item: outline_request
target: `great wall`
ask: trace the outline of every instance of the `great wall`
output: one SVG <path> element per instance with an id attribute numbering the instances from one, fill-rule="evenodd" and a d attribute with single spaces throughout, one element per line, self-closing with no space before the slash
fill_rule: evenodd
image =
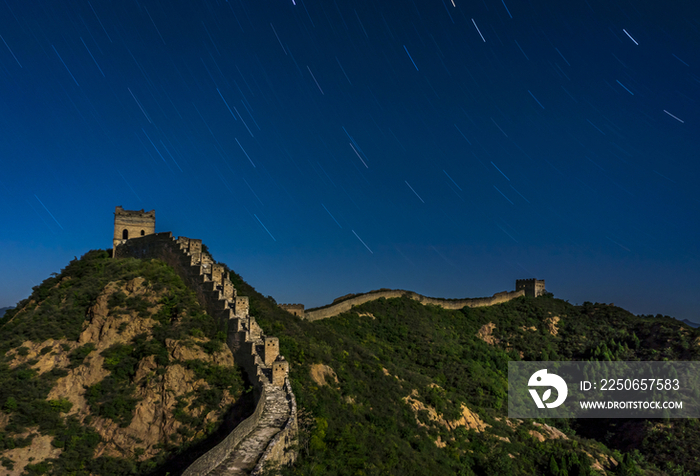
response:
<path id="1" fill-rule="evenodd" d="M 297 412 L 296 401 L 288 378 L 289 364 L 279 353 L 279 342 L 277 338 L 265 336 L 253 316 L 249 315 L 248 297 L 238 295 L 222 264 L 215 263 L 207 253 L 202 251 L 202 240 L 183 237 L 174 238 L 171 232 L 155 233 L 155 212 L 131 211 L 117 207 L 115 214 L 115 228 L 113 244 L 113 258 L 159 259 L 172 267 L 195 294 L 208 313 L 227 328 L 227 344 L 233 353 L 236 364 L 243 367 L 252 385 L 256 407 L 253 414 L 241 423 L 220 443 L 198 459 L 184 471 L 183 476 L 236 476 L 246 474 L 259 475 L 266 466 L 291 464 L 296 459 L 295 444 L 297 429 Z"/>
<path id="2" fill-rule="evenodd" d="M 411 291 L 401 290 L 382 289 L 356 295 L 352 294 L 340 297 L 334 300 L 332 304 L 323 307 L 305 310 L 303 304 L 279 304 L 279 307 L 308 321 L 314 321 L 329 318 L 350 310 L 354 307 L 366 302 L 382 298 L 388 299 L 393 298 L 407 297 L 417 301 L 424 305 L 429 304 L 452 310 L 457 310 L 466 307 L 470 308 L 488 306 L 506 302 L 524 295 L 535 297 L 545 293 L 544 280 L 528 279 L 516 280 L 516 290 L 497 293 L 490 297 L 457 299 L 451 299 L 428 297 Z"/>
<path id="3" fill-rule="evenodd" d="M 253 387 L 256 407 L 252 415 L 242 422 L 221 442 L 198 459 L 184 471 L 183 476 L 235 476 L 247 474 L 258 475 L 267 467 L 291 464 L 296 460 L 297 408 L 289 379 L 289 364 L 279 353 L 278 338 L 265 336 L 249 310 L 249 297 L 238 295 L 222 264 L 215 263 L 210 255 L 202 250 L 202 239 L 174 238 L 171 232 L 155 233 L 155 212 L 133 211 L 116 206 L 112 257 L 117 258 L 159 259 L 172 267 L 194 293 L 210 315 L 217 319 L 227 330 L 227 344 L 234 356 L 234 361 L 244 369 Z M 430 304 L 449 309 L 488 306 L 505 302 L 524 295 L 535 297 L 545 292 L 544 280 L 528 279 L 516 281 L 516 291 L 497 293 L 490 297 L 466 299 L 448 299 L 427 297 L 411 291 L 383 289 L 361 294 L 352 294 L 340 297 L 327 306 L 306 310 L 302 304 L 280 304 L 279 307 L 308 321 L 314 321 L 335 316 L 365 302 L 382 298 L 408 297 L 425 305 Z"/>

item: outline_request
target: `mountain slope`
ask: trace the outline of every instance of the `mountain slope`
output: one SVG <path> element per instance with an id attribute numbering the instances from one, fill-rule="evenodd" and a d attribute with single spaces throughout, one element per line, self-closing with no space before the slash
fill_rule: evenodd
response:
<path id="1" fill-rule="evenodd" d="M 694 420 L 515 420 L 507 418 L 507 363 L 511 360 L 698 360 L 700 332 L 665 316 L 635 316 L 615 306 L 587 303 L 577 307 L 548 295 L 535 299 L 525 297 L 491 307 L 450 311 L 404 298 L 372 300 L 336 317 L 308 323 L 278 308 L 273 298 L 262 296 L 233 272 L 228 272 L 239 294 L 250 296 L 250 311 L 267 333 L 279 335 L 280 347 L 292 365 L 290 376 L 299 407 L 300 459 L 285 474 L 527 475 L 568 476 L 601 474 L 654 475 L 699 474 L 700 429 Z M 239 421 L 252 412 L 252 398 L 223 341 L 224 335 L 171 268 L 157 260 L 109 259 L 105 251 L 91 251 L 45 282 L 0 321 L 0 474 L 63 475 L 177 474 L 231 430 L 230 421 Z M 229 426 L 218 426 L 227 411 Z"/>
<path id="2" fill-rule="evenodd" d="M 0 460 L 7 474 L 76 474 L 164 474 L 166 469 L 175 475 L 210 447 L 218 437 L 216 430 L 227 434 L 235 420 L 243 420 L 252 410 L 252 396 L 246 393 L 242 373 L 235 366 L 222 329 L 218 329 L 215 320 L 204 313 L 191 292 L 173 270 L 158 260 L 110 259 L 105 251 L 91 251 L 35 288 L 31 296 L 0 320 Z M 220 427 L 224 414 L 228 414 L 229 427 Z"/>
<path id="3" fill-rule="evenodd" d="M 405 299 L 381 299 L 364 304 L 334 318 L 309 323 L 276 308 L 274 301 L 260 295 L 240 281 L 234 284 L 248 295 L 261 325 L 280 336 L 280 344 L 291 361 L 291 377 L 299 405 L 307 414 L 301 440 L 302 456 L 288 474 L 455 474 L 574 475 L 597 474 L 700 474 L 700 468 L 694 458 L 700 448 L 695 420 L 677 420 L 669 423 L 641 420 L 628 421 L 566 420 L 519 421 L 507 419 L 507 364 L 509 360 L 617 360 L 695 360 L 699 358 L 698 332 L 668 317 L 637 317 L 618 307 L 588 303 L 578 307 L 549 296 L 534 299 L 525 297 L 491 307 L 451 311 Z M 669 444 L 657 445 L 667 438 L 679 451 Z"/>

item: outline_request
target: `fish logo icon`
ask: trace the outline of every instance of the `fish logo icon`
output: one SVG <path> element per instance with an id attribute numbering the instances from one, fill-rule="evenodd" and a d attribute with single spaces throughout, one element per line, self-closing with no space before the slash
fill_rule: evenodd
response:
<path id="1" fill-rule="evenodd" d="M 532 374 L 528 382 L 528 387 L 552 387 L 556 389 L 558 395 L 556 401 L 549 403 L 544 403 L 550 398 L 552 390 L 550 388 L 546 390 L 541 399 L 536 389 L 528 389 L 538 408 L 555 408 L 561 405 L 565 400 L 568 394 L 568 389 L 566 383 L 562 378 L 555 374 L 548 374 L 546 369 L 542 369 Z"/>

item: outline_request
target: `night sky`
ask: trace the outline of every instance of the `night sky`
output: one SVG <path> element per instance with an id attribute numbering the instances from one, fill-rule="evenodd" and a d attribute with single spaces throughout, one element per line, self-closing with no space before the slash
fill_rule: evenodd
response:
<path id="1" fill-rule="evenodd" d="M 397 287 L 436 297 L 479 297 L 514 288 L 515 278 L 545 278 L 548 290 L 572 303 L 612 302 L 637 314 L 667 314 L 681 319 L 700 320 L 700 196 L 698 189 L 700 130 L 700 9 L 694 1 L 561 1 L 471 0 L 357 1 L 335 0 L 87 1 L 1 0 L 0 17 L 0 308 L 28 297 L 31 288 L 89 250 L 111 248 L 114 208 L 156 210 L 156 229 L 203 240 L 216 260 L 226 263 L 260 292 L 281 302 L 320 306 L 343 294 Z"/>

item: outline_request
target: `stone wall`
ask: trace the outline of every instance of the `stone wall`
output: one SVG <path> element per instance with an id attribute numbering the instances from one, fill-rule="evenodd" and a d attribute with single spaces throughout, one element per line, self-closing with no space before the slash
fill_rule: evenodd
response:
<path id="1" fill-rule="evenodd" d="M 296 402 L 288 377 L 285 381 L 285 389 L 290 398 L 291 414 L 283 429 L 272 439 L 266 450 L 251 473 L 251 476 L 256 476 L 262 473 L 265 468 L 270 465 L 285 465 L 293 463 L 296 458 L 296 452 L 288 450 L 294 446 L 298 429 L 297 423 L 297 407 Z"/>
<path id="2" fill-rule="evenodd" d="M 402 290 L 381 290 L 369 292 L 365 294 L 361 294 L 323 308 L 307 310 L 304 315 L 304 319 L 311 321 L 328 318 L 350 310 L 354 306 L 362 304 L 369 301 L 381 298 L 397 298 L 405 296 L 417 301 L 425 305 L 430 304 L 453 310 L 460 309 L 464 307 L 478 307 L 494 305 L 512 300 L 525 294 L 524 290 L 496 293 L 491 297 L 464 299 L 448 299 L 427 297 L 414 292 Z"/>
<path id="3" fill-rule="evenodd" d="M 297 430 L 296 411 L 296 402 L 287 378 L 289 365 L 280 354 L 272 358 L 269 350 L 267 363 L 264 359 L 265 342 L 278 343 L 275 338 L 266 338 L 254 317 L 249 315 L 249 297 L 238 295 L 222 265 L 215 263 L 202 249 L 202 241 L 182 237 L 175 239 L 170 232 L 153 234 L 124 241 L 117 245 L 112 253 L 115 258 L 159 259 L 172 267 L 195 294 L 208 313 L 218 320 L 222 327 L 227 328 L 227 344 L 233 353 L 236 364 L 243 367 L 253 388 L 256 408 L 253 414 L 237 426 L 221 443 L 201 457 L 184 472 L 183 476 L 204 476 L 224 461 L 244 438 L 259 425 L 270 394 L 279 395 L 273 399 L 276 405 L 285 407 L 287 417 L 284 426 L 269 442 L 266 449 L 260 453 L 268 464 L 287 464 L 295 459 L 294 442 Z M 273 385 L 284 390 L 272 391 Z"/>
<path id="4" fill-rule="evenodd" d="M 184 471 L 183 476 L 205 476 L 226 459 L 235 448 L 259 423 L 265 404 L 265 391 L 263 389 L 253 414 L 237 425 L 229 435 L 215 447 L 199 458 Z"/>

